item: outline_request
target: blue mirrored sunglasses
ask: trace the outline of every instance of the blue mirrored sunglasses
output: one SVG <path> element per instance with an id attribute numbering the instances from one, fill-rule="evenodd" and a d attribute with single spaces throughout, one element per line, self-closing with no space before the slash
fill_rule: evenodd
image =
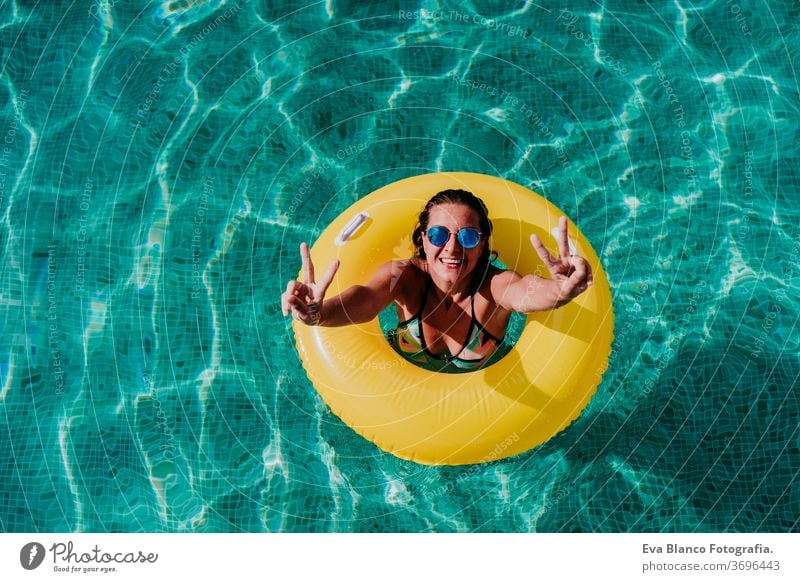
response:
<path id="1" fill-rule="evenodd" d="M 476 247 L 480 241 L 481 235 L 478 229 L 471 227 L 466 227 L 462 228 L 456 233 L 451 233 L 446 227 L 437 225 L 428 228 L 426 233 L 428 239 L 431 244 L 437 247 L 442 247 L 447 243 L 451 235 L 455 234 L 460 245 L 465 249 L 471 249 Z"/>

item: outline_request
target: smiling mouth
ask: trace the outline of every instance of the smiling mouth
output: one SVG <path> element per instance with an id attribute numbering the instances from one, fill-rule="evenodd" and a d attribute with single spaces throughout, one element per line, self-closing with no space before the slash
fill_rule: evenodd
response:
<path id="1" fill-rule="evenodd" d="M 458 267 L 462 266 L 465 261 L 462 259 L 445 258 L 441 258 L 438 260 L 448 267 Z"/>

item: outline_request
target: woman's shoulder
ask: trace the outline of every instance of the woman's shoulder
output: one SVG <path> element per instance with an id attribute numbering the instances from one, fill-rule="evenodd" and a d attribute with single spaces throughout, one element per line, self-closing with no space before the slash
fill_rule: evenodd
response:
<path id="1" fill-rule="evenodd" d="M 409 259 L 397 259 L 386 262 L 381 268 L 390 272 L 395 276 L 401 276 L 408 279 L 424 279 L 427 273 L 427 266 L 423 259 L 411 258 Z"/>
<path id="2" fill-rule="evenodd" d="M 521 276 L 513 270 L 509 269 L 502 269 L 489 264 L 487 275 L 479 289 L 478 293 L 491 300 L 493 304 L 498 302 L 494 299 L 503 295 L 509 285 L 519 280 Z"/>
<path id="3" fill-rule="evenodd" d="M 413 258 L 396 261 L 399 265 L 398 268 L 401 272 L 401 275 L 404 282 L 410 284 L 415 288 L 424 285 L 427 277 L 427 263 L 423 260 L 415 257 Z"/>
<path id="4" fill-rule="evenodd" d="M 419 259 L 412 258 L 410 259 L 396 259 L 390 260 L 384 263 L 378 268 L 378 272 L 382 272 L 396 274 L 401 274 L 409 276 L 424 274 L 425 270 Z"/>
<path id="5" fill-rule="evenodd" d="M 384 266 L 388 271 L 390 276 L 388 289 L 394 301 L 400 306 L 417 305 L 425 285 L 427 274 L 424 262 L 419 259 L 413 258 L 409 259 L 395 260 L 387 262 Z M 404 313 L 404 319 L 410 317 L 412 312 Z"/>
<path id="6" fill-rule="evenodd" d="M 407 263 L 407 267 L 412 274 L 417 277 L 423 278 L 427 275 L 428 271 L 428 267 L 427 262 L 423 259 L 416 257 L 411 257 L 413 258 L 403 260 L 402 262 Z"/>
<path id="7" fill-rule="evenodd" d="M 415 258 L 409 259 L 400 259 L 387 261 L 379 269 L 376 275 L 377 279 L 381 280 L 383 285 L 388 283 L 390 290 L 394 293 L 404 294 L 407 289 L 416 287 L 423 283 L 427 272 L 423 262 Z"/>
<path id="8" fill-rule="evenodd" d="M 508 282 L 512 282 L 518 279 L 521 275 L 510 269 L 502 269 L 490 264 L 487 268 L 487 274 L 480 289 L 490 288 L 499 284 L 507 284 Z"/>

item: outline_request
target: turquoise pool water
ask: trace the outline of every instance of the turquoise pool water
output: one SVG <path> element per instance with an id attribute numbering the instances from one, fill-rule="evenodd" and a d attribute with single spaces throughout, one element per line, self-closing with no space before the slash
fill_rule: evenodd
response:
<path id="1" fill-rule="evenodd" d="M 797 5 L 787 2 L 392 2 L 364 6 L 354 2 L 184 2 L 78 1 L 63 9 L 19 0 L 1 4 L 0 237 L 2 328 L 0 358 L 0 531 L 545 531 L 792 531 L 800 515 L 799 349 L 800 232 Z M 532 452 L 484 465 L 436 468 L 400 461 L 355 434 L 325 407 L 302 371 L 289 323 L 280 314 L 279 293 L 299 267 L 298 243 L 312 240 L 344 207 L 378 187 L 409 175 L 448 170 L 495 174 L 537 190 L 569 214 L 599 252 L 611 282 L 616 314 L 615 352 L 595 398 L 571 428 Z"/>

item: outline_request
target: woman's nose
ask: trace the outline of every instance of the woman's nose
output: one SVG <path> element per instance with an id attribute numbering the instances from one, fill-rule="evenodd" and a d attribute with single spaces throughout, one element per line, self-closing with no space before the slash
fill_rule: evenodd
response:
<path id="1" fill-rule="evenodd" d="M 461 246 L 459 242 L 456 234 L 451 233 L 449 238 L 444 248 L 447 251 L 452 253 L 455 252 L 461 252 Z"/>

